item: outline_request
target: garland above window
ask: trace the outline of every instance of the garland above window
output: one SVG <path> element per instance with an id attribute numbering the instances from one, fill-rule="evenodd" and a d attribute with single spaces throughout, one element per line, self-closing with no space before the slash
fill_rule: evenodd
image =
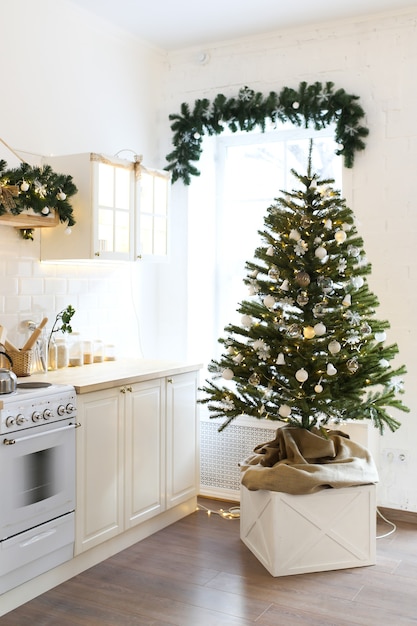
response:
<path id="1" fill-rule="evenodd" d="M 8 169 L 6 161 L 0 159 L 0 216 L 6 214 L 18 215 L 25 211 L 32 211 L 40 216 L 48 217 L 53 211 L 57 214 L 60 222 L 67 223 L 67 227 L 71 227 L 76 223 L 73 214 L 73 209 L 68 199 L 78 192 L 71 176 L 55 173 L 48 164 L 41 167 L 33 167 L 23 161 L 18 168 Z M 20 229 L 23 239 L 33 239 L 33 228 Z M 1 138 L 0 140 L 17 158 L 21 159 Z"/>
<path id="2" fill-rule="evenodd" d="M 245 86 L 239 90 L 238 96 L 227 99 L 223 94 L 218 94 L 212 103 L 207 99 L 196 99 L 192 113 L 187 103 L 181 104 L 181 114 L 171 114 L 174 150 L 165 157 L 169 163 L 165 169 L 172 172 L 172 182 L 180 179 L 188 186 L 192 177 L 201 174 L 193 163 L 199 160 L 202 150 L 203 135 L 220 135 L 226 127 L 233 132 L 254 130 L 259 127 L 264 133 L 267 121 L 274 123 L 291 121 L 295 126 L 313 126 L 315 130 L 319 130 L 332 123 L 336 125 L 335 137 L 338 147 L 336 154 L 344 156 L 344 165 L 350 169 L 353 165 L 355 151 L 365 149 L 363 138 L 368 135 L 368 129 L 360 124 L 365 112 L 358 103 L 358 96 L 348 94 L 342 89 L 333 90 L 333 82 L 308 84 L 303 81 L 296 90 L 285 86 L 279 94 L 271 91 L 267 97 Z"/>

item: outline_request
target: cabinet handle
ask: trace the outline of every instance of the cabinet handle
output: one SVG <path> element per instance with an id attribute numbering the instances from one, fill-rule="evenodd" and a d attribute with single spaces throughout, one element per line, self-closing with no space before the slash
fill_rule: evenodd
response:
<path id="1" fill-rule="evenodd" d="M 133 387 L 129 386 L 125 389 L 129 392 L 132 392 L 132 388 Z"/>
<path id="2" fill-rule="evenodd" d="M 99 257 L 100 256 L 100 252 L 96 252 L 95 251 L 94 256 Z"/>
<path id="3" fill-rule="evenodd" d="M 124 394 L 127 392 L 131 392 L 133 391 L 131 386 L 123 386 L 122 388 L 121 386 L 120 392 Z"/>
<path id="4" fill-rule="evenodd" d="M 167 383 L 173 383 L 173 379 L 172 378 L 168 378 L 167 381 Z"/>

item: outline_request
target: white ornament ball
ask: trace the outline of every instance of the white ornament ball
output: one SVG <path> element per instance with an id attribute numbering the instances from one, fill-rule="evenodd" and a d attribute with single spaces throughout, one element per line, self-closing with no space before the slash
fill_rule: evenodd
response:
<path id="1" fill-rule="evenodd" d="M 315 249 L 315 255 L 318 259 L 323 260 L 327 255 L 327 250 L 323 247 L 321 246 Z"/>
<path id="2" fill-rule="evenodd" d="M 390 367 L 390 364 L 388 360 L 386 359 L 381 359 L 379 363 L 381 367 L 387 368 Z"/>
<path id="3" fill-rule="evenodd" d="M 229 368 L 225 368 L 222 373 L 222 377 L 226 380 L 232 380 L 234 376 L 234 371 Z"/>
<path id="4" fill-rule="evenodd" d="M 57 194 L 57 198 L 62 201 L 66 199 L 66 197 L 67 197 L 65 193 L 61 191 Z"/>
<path id="5" fill-rule="evenodd" d="M 72 233 L 72 229 L 69 227 L 67 227 L 64 232 L 67 235 L 71 235 Z"/>
<path id="6" fill-rule="evenodd" d="M 263 299 L 263 303 L 268 309 L 272 309 L 274 307 L 275 303 L 276 302 L 274 297 L 272 295 L 268 295 Z"/>
<path id="7" fill-rule="evenodd" d="M 325 325 L 321 322 L 318 322 L 314 327 L 314 331 L 317 337 L 318 336 L 322 336 L 326 333 L 327 329 Z"/>
<path id="8" fill-rule="evenodd" d="M 356 289 L 360 289 L 363 285 L 364 284 L 364 280 L 362 276 L 356 276 L 351 279 L 352 283 Z"/>
<path id="9" fill-rule="evenodd" d="M 327 366 L 327 373 L 329 376 L 333 376 L 337 373 L 337 369 L 335 368 L 333 364 L 329 363 Z"/>
<path id="10" fill-rule="evenodd" d="M 243 327 L 250 328 L 252 325 L 252 317 L 246 314 L 241 317 L 241 323 Z"/>
<path id="11" fill-rule="evenodd" d="M 42 214 L 45 215 L 49 215 L 50 211 L 49 207 L 43 207 L 41 211 Z"/>
<path id="12" fill-rule="evenodd" d="M 333 340 L 329 342 L 328 347 L 329 352 L 334 355 L 340 352 L 341 348 L 341 344 L 337 341 L 335 340 Z"/>
<path id="13" fill-rule="evenodd" d="M 307 372 L 303 367 L 296 372 L 295 376 L 298 382 L 302 383 L 306 381 L 308 378 L 308 374 Z"/>
<path id="14" fill-rule="evenodd" d="M 323 389 L 323 386 L 321 384 L 317 384 L 314 388 L 314 391 L 317 393 L 322 393 Z"/>
<path id="15" fill-rule="evenodd" d="M 281 417 L 286 418 L 291 414 L 291 407 L 285 404 L 280 406 L 278 412 Z"/>
<path id="16" fill-rule="evenodd" d="M 294 103 L 293 101 L 292 107 L 294 110 L 298 110 L 300 106 L 300 103 L 296 101 Z"/>
<path id="17" fill-rule="evenodd" d="M 386 334 L 383 330 L 382 332 L 375 333 L 375 340 L 380 343 L 384 342 L 386 339 Z"/>
<path id="18" fill-rule="evenodd" d="M 346 232 L 343 230 L 339 230 L 335 232 L 334 238 L 336 241 L 336 242 L 340 244 L 345 242 L 347 237 Z"/>
<path id="19" fill-rule="evenodd" d="M 29 184 L 25 181 L 23 181 L 20 186 L 21 191 L 25 192 L 28 191 L 29 187 Z"/>

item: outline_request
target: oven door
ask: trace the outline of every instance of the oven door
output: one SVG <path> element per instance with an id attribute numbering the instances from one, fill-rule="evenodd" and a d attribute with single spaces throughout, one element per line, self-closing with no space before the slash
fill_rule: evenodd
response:
<path id="1" fill-rule="evenodd" d="M 75 420 L 67 419 L 61 421 L 1 436 L 0 443 L 0 474 L 2 481 L 2 494 L 0 510 L 0 540 L 7 538 L 74 510 L 75 506 Z"/>

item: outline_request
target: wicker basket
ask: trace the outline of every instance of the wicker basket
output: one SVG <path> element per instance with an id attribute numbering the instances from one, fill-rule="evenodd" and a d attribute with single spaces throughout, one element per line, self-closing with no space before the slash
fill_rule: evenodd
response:
<path id="1" fill-rule="evenodd" d="M 14 351 L 10 350 L 8 353 L 14 363 L 11 367 L 12 371 L 19 377 L 29 376 L 31 372 L 33 357 L 33 350 L 21 351 Z"/>

